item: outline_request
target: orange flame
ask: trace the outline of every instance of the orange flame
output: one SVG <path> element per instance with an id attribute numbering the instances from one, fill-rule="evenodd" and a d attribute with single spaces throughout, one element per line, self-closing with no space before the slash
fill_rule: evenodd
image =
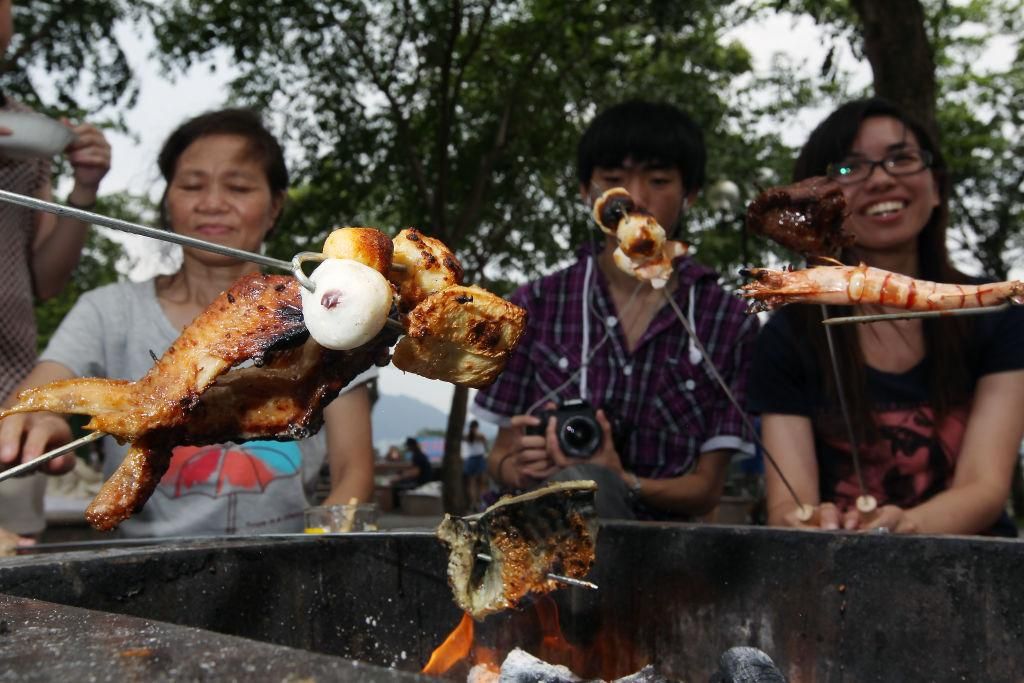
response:
<path id="1" fill-rule="evenodd" d="M 618 678 L 642 669 L 648 662 L 632 645 L 627 636 L 604 630 L 589 646 L 577 646 L 567 641 L 561 629 L 557 604 L 550 596 L 542 595 L 535 600 L 533 605 L 541 640 L 534 655 L 545 662 L 564 665 L 578 675 L 587 678 L 598 677 L 606 679 Z M 474 643 L 474 622 L 465 612 L 460 623 L 432 654 L 422 673 L 441 676 L 465 659 L 470 664 L 484 664 L 497 673 L 506 653 Z"/>
<path id="2" fill-rule="evenodd" d="M 464 613 L 463 617 L 460 623 L 449 635 L 441 645 L 434 650 L 429 660 L 422 670 L 424 674 L 438 675 L 446 673 L 449 669 L 468 655 L 473 642 L 474 634 L 474 623 L 468 613 Z"/>

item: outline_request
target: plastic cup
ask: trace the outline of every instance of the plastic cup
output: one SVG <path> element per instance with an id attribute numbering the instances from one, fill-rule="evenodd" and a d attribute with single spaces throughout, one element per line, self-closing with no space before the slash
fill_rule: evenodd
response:
<path id="1" fill-rule="evenodd" d="M 364 503 L 362 504 L 347 504 L 311 507 L 305 511 L 305 532 L 314 534 L 319 533 L 340 533 L 377 531 L 379 511 L 376 503 Z"/>

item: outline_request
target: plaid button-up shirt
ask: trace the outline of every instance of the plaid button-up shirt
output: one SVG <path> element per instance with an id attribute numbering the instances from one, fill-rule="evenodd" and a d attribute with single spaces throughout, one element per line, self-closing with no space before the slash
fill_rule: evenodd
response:
<path id="1" fill-rule="evenodd" d="M 584 357 L 590 356 L 586 371 L 586 399 L 596 407 L 604 409 L 613 422 L 617 449 L 625 468 L 644 478 L 672 478 L 692 470 L 700 453 L 722 449 L 754 453 L 742 420 L 701 359 L 671 305 L 661 306 L 634 351 L 628 351 L 606 281 L 587 247 L 582 248 L 574 265 L 521 287 L 510 300 L 528 311 L 527 330 L 497 382 L 477 393 L 472 412 L 482 419 L 504 425 L 512 415 L 536 412 L 546 402 L 581 397 L 584 380 L 580 369 Z M 718 286 L 716 273 L 686 257 L 675 260 L 674 269 L 678 282 L 673 295 L 681 311 L 686 314 L 711 358 L 742 406 L 744 399 L 747 373 L 758 326 L 757 316 L 746 314 L 744 303 Z"/>

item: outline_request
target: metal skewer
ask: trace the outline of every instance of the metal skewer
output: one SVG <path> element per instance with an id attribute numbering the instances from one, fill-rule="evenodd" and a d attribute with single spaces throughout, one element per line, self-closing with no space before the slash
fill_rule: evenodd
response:
<path id="1" fill-rule="evenodd" d="M 0 200 L 21 206 L 75 219 L 85 222 L 181 245 L 200 249 L 286 271 L 293 272 L 293 263 L 243 250 L 225 246 L 163 230 L 137 224 L 127 221 L 108 217 L 92 212 L 34 198 L 0 189 Z"/>
<path id="2" fill-rule="evenodd" d="M 105 436 L 105 432 L 95 431 L 41 455 L 31 460 L 11 468 L 0 473 L 0 482 L 32 471 L 49 461 L 54 459 L 59 456 L 74 450 L 81 446 L 97 440 Z"/>
<path id="3" fill-rule="evenodd" d="M 672 308 L 704 360 L 705 366 L 722 389 L 726 396 L 737 412 L 745 426 L 751 434 L 754 441 L 761 450 L 778 475 L 791 496 L 796 503 L 801 515 L 811 508 L 805 506 L 775 460 L 762 441 L 757 430 L 729 387 L 718 371 L 712 359 L 691 325 L 667 289 L 662 289 L 663 295 Z"/>
<path id="4" fill-rule="evenodd" d="M 598 586 L 594 583 L 588 581 L 551 573 L 545 574 L 549 579 L 577 587 L 593 590 L 598 590 Z M 478 553 L 476 557 L 486 562 L 492 562 L 491 556 L 483 553 Z"/>
<path id="5" fill-rule="evenodd" d="M 864 513 L 872 512 L 877 506 L 877 502 L 875 498 L 867 493 L 860 462 L 860 451 L 846 399 L 845 389 L 840 371 L 831 328 L 826 325 L 825 330 L 834 379 L 841 411 L 847 430 L 850 443 L 850 450 L 859 489 L 861 494 L 856 501 L 857 508 Z M 821 305 L 823 321 L 828 321 L 828 313 L 826 305 Z"/>
<path id="6" fill-rule="evenodd" d="M 1016 304 L 1004 303 L 994 306 L 945 310 L 923 311 L 912 311 L 882 314 L 835 317 L 823 319 L 823 324 L 827 326 L 855 323 L 868 323 L 895 320 L 952 316 L 961 316 L 980 315 L 1002 311 Z"/>

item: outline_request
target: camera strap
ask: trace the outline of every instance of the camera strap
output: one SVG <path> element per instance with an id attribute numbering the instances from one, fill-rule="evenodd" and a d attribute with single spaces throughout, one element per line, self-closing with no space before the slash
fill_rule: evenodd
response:
<path id="1" fill-rule="evenodd" d="M 589 400 L 588 393 L 588 374 L 590 338 L 590 321 L 589 308 L 590 286 L 594 262 L 594 256 L 590 255 L 587 260 L 582 295 L 582 309 L 581 313 L 582 323 L 581 375 L 580 380 L 580 397 L 585 400 Z"/>

